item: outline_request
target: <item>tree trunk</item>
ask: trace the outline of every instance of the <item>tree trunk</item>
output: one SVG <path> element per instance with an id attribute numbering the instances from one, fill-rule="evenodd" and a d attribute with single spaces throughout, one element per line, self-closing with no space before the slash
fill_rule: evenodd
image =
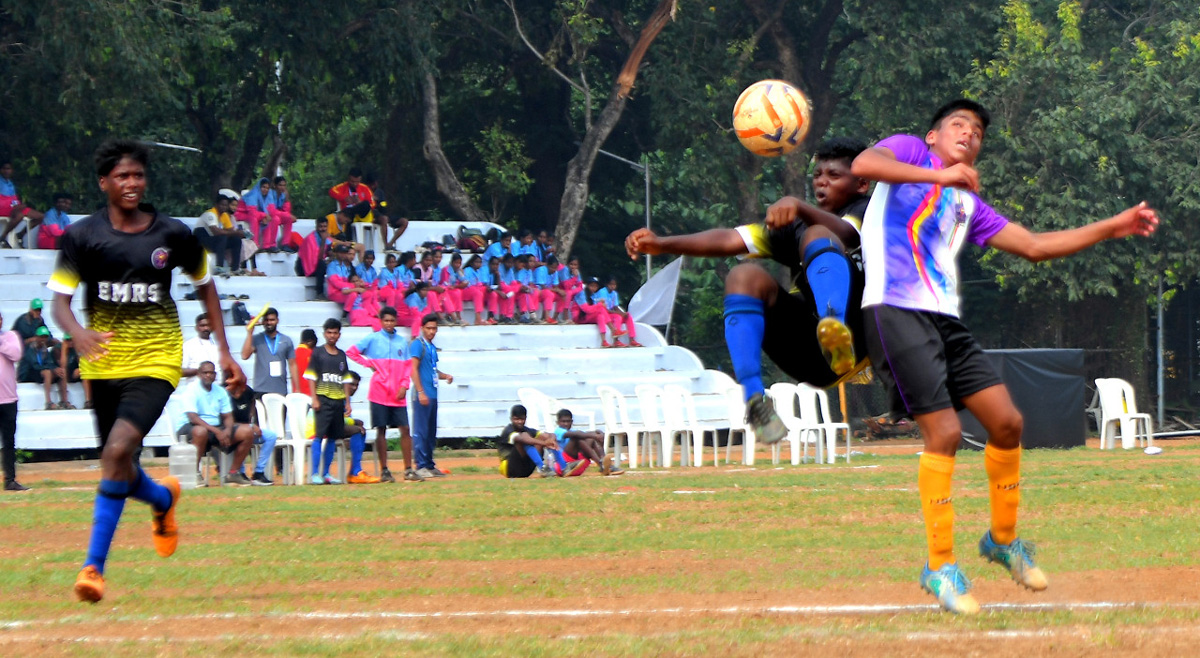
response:
<path id="1" fill-rule="evenodd" d="M 677 0 L 662 0 L 645 25 L 637 42 L 633 47 L 621 71 L 605 106 L 584 137 L 576 155 L 569 161 L 556 229 L 556 251 L 563 262 L 567 260 L 579 232 L 589 193 L 589 177 L 599 150 L 619 120 L 635 81 L 641 63 L 650 45 L 666 25 L 674 16 Z"/>
<path id="2" fill-rule="evenodd" d="M 457 178 L 453 168 L 444 152 L 440 137 L 439 114 L 439 105 L 436 82 L 432 71 L 427 69 L 422 76 L 422 92 L 424 108 L 423 119 L 423 153 L 435 177 L 437 190 L 446 200 L 455 214 L 465 221 L 488 221 L 488 218 L 471 198 L 462 184 Z"/>

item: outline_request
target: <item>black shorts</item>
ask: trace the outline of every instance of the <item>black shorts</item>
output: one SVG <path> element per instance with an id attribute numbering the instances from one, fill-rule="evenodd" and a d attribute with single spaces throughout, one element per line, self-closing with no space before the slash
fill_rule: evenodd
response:
<path id="1" fill-rule="evenodd" d="M 378 428 L 392 428 L 409 427 L 408 411 L 406 406 L 390 406 L 381 404 L 374 402 L 370 402 L 370 417 L 372 426 Z"/>
<path id="2" fill-rule="evenodd" d="M 236 448 L 236 442 L 231 439 L 236 435 L 240 424 L 234 424 L 230 432 L 231 440 L 229 446 L 221 446 L 220 442 L 215 433 L 211 430 L 207 430 L 207 449 L 218 449 L 226 453 L 232 453 Z M 190 438 L 191 432 L 195 425 L 186 422 L 178 431 L 179 434 L 184 434 Z"/>
<path id="3" fill-rule="evenodd" d="M 93 406 L 101 449 L 118 419 L 123 419 L 135 426 L 144 437 L 151 430 L 162 414 L 167 402 L 174 390 L 172 384 L 162 379 L 147 377 L 118 379 L 97 379 L 91 380 Z"/>
<path id="4" fill-rule="evenodd" d="M 320 409 L 314 412 L 314 438 L 322 438 L 335 440 L 342 439 L 345 435 L 345 407 L 344 400 L 327 398 L 323 396 L 318 396 L 320 403 Z"/>
<path id="5" fill-rule="evenodd" d="M 822 388 L 835 384 L 840 377 L 830 369 L 817 340 L 816 329 L 821 316 L 818 312 L 807 287 L 791 294 L 780 285 L 775 304 L 764 309 L 765 330 L 762 349 L 777 366 L 794 379 Z M 862 273 L 857 267 L 851 267 L 851 288 L 847 308 L 847 325 L 852 333 L 856 355 L 860 360 L 868 354 L 862 327 L 861 303 L 864 280 Z"/>
<path id="6" fill-rule="evenodd" d="M 507 459 L 507 464 L 505 468 L 505 474 L 507 478 L 529 478 L 536 470 L 536 466 L 525 452 L 522 445 L 514 445 L 515 448 Z"/>
<path id="7" fill-rule="evenodd" d="M 1003 382 L 986 355 L 959 318 L 932 312 L 910 310 L 883 305 L 863 309 L 863 319 L 868 326 L 867 337 L 868 348 L 875 373 L 888 391 L 890 408 L 893 413 L 910 415 L 928 413 L 952 407 L 961 411 L 963 398 Z"/>

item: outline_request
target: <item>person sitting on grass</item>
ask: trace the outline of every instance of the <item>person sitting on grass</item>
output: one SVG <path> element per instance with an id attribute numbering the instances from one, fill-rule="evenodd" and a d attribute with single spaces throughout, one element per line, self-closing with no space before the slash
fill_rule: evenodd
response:
<path id="1" fill-rule="evenodd" d="M 596 431 L 573 430 L 573 415 L 570 410 L 563 408 L 556 413 L 557 426 L 554 430 L 559 447 L 568 460 L 599 464 L 601 473 L 606 476 L 624 474 L 623 470 L 613 466 L 613 456 L 604 453 L 604 433 Z M 569 473 L 573 475 L 581 475 L 587 466 L 577 472 Z"/>
<path id="2" fill-rule="evenodd" d="M 615 276 L 610 276 L 606 288 L 602 291 L 609 318 L 613 328 L 614 346 L 619 346 L 618 336 L 627 335 L 628 347 L 643 347 L 636 339 L 636 324 L 630 314 L 620 306 L 620 299 L 617 290 L 618 283 Z"/>
<path id="3" fill-rule="evenodd" d="M 501 473 L 509 478 L 526 478 L 536 472 L 542 478 L 569 475 L 576 475 L 586 469 L 588 463 L 583 461 L 566 462 L 559 448 L 555 436 L 526 426 L 527 410 L 524 405 L 513 405 L 510 411 L 510 424 L 503 429 L 499 438 L 501 444 L 507 444 L 516 449 L 501 450 L 502 457 L 500 468 Z M 555 460 L 554 466 L 544 463 L 541 451 L 544 449 L 550 451 Z"/>

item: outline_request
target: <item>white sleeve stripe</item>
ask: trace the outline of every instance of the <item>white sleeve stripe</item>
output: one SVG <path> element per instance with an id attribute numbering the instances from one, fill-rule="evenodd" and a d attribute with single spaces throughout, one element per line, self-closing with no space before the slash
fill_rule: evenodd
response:
<path id="1" fill-rule="evenodd" d="M 46 287 L 53 292 L 69 296 L 74 294 L 76 287 L 69 287 L 52 279 L 46 285 Z"/>
<path id="2" fill-rule="evenodd" d="M 759 256 L 760 252 L 754 242 L 749 226 L 744 225 L 736 227 L 736 230 L 744 243 L 750 256 Z"/>

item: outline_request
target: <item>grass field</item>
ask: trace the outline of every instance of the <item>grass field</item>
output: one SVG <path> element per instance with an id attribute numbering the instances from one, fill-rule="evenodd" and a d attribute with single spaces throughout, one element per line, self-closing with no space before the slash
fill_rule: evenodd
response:
<path id="1" fill-rule="evenodd" d="M 924 557 L 924 537 L 915 490 L 916 448 L 867 446 L 851 465 L 774 467 L 761 454 L 759 466 L 640 471 L 622 477 L 507 481 L 495 475 L 491 453 L 459 454 L 438 460 L 455 472 L 447 481 L 358 487 L 217 488 L 184 492 L 179 552 L 166 561 L 153 554 L 146 507 L 129 503 L 107 568 L 108 596 L 97 606 L 74 603 L 70 591 L 86 547 L 96 471 L 81 463 L 32 465 L 20 471 L 30 494 L 0 496 L 0 644 L 8 655 L 384 655 L 604 656 L 919 655 L 1191 655 L 1200 639 L 1198 517 L 1200 443 L 1170 442 L 1159 457 L 1117 450 L 1028 451 L 1025 456 L 1020 533 L 1037 544 L 1052 586 L 1041 595 L 1020 590 L 1001 569 L 978 558 L 974 545 L 989 523 L 982 454 L 961 452 L 955 479 L 957 553 L 985 610 L 974 619 L 940 613 L 915 582 Z"/>

